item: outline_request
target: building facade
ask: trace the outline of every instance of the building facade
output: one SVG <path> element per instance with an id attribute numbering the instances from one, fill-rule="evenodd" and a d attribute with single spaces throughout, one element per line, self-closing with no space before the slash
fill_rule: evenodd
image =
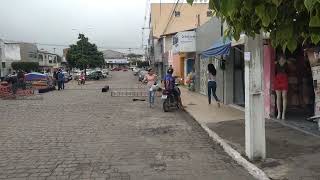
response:
<path id="1" fill-rule="evenodd" d="M 13 72 L 13 70 L 11 66 L 12 63 L 15 62 L 21 61 L 20 46 L 21 45 L 17 42 L 8 41 L 2 40 L 0 38 L 0 63 L 1 61 L 0 68 L 0 77 L 3 77 Z"/>
<path id="2" fill-rule="evenodd" d="M 49 72 L 51 73 L 56 69 L 61 67 L 61 59 L 59 62 L 59 56 L 57 54 L 51 53 L 42 49 L 38 51 L 38 60 L 41 73 L 42 72 Z"/>
<path id="3" fill-rule="evenodd" d="M 111 50 L 106 50 L 104 51 L 103 52 L 104 56 L 106 65 L 107 68 L 111 68 L 118 67 L 127 66 L 129 63 L 125 53 L 120 52 Z"/>
<path id="4" fill-rule="evenodd" d="M 21 61 L 28 62 L 38 62 L 38 49 L 36 44 L 32 43 L 27 43 L 24 42 L 20 43 L 20 49 Z"/>
<path id="5" fill-rule="evenodd" d="M 192 5 L 192 6 L 186 3 L 177 4 L 173 3 L 151 3 L 150 22 L 150 35 L 149 39 L 150 53 L 150 57 L 151 63 L 155 68 L 158 74 L 162 77 L 165 73 L 169 66 L 171 65 L 176 67 L 175 71 L 184 79 L 186 74 L 184 69 L 186 68 L 184 63 L 185 59 L 190 55 L 188 54 L 181 54 L 183 58 L 183 64 L 178 63 L 181 61 L 179 53 L 174 54 L 173 50 L 173 40 L 176 34 L 180 32 L 193 30 L 206 22 L 213 16 L 210 10 L 208 10 L 208 3 L 196 3 Z M 191 60 L 188 61 L 192 62 Z"/>

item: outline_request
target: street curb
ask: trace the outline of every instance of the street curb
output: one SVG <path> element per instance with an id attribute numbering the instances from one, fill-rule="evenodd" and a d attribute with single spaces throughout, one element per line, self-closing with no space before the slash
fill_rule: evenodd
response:
<path id="1" fill-rule="evenodd" d="M 219 135 L 214 132 L 205 124 L 198 121 L 191 113 L 186 110 L 184 111 L 191 116 L 207 133 L 211 138 L 221 146 L 227 154 L 239 164 L 243 167 L 253 176 L 259 180 L 270 180 L 270 179 L 263 171 L 253 164 L 240 155 L 241 154 L 234 149 L 227 143 L 226 143 L 224 139 L 222 139 Z"/>

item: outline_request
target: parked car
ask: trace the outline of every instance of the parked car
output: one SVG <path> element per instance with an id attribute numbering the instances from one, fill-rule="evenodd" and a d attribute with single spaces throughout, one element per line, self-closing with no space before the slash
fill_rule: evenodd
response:
<path id="1" fill-rule="evenodd" d="M 140 70 L 139 68 L 134 68 L 133 70 L 133 74 L 136 76 L 139 74 Z"/>
<path id="2" fill-rule="evenodd" d="M 106 76 L 109 75 L 109 70 L 107 69 L 102 69 L 103 76 L 104 75 Z"/>
<path id="3" fill-rule="evenodd" d="M 145 76 L 148 72 L 144 70 L 141 70 L 139 73 L 139 78 L 138 79 L 139 81 L 143 81 L 143 80 Z"/>
<path id="4" fill-rule="evenodd" d="M 67 72 L 63 72 L 63 73 L 65 77 L 65 82 L 70 82 L 68 81 L 72 80 L 72 75 Z"/>
<path id="5" fill-rule="evenodd" d="M 101 71 L 94 71 L 90 72 L 87 76 L 86 74 L 86 79 L 97 80 L 104 78 L 103 77 L 103 75 Z"/>
<path id="6" fill-rule="evenodd" d="M 114 67 L 114 69 L 113 67 L 111 71 L 121 71 L 121 68 L 119 67 Z"/>

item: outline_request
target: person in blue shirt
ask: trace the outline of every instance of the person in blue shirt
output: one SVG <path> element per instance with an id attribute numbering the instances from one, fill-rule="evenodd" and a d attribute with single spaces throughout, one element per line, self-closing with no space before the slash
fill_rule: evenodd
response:
<path id="1" fill-rule="evenodd" d="M 63 73 L 61 69 L 60 69 L 58 73 L 58 90 L 63 89 L 64 89 L 64 84 L 65 78 Z"/>
<path id="2" fill-rule="evenodd" d="M 173 69 L 171 68 L 170 67 L 167 71 L 167 73 L 164 79 L 164 84 L 165 88 L 169 93 L 173 93 L 173 94 L 177 99 L 179 105 L 181 109 L 185 109 L 184 108 L 182 104 L 181 97 L 180 98 L 181 93 L 178 87 L 176 87 L 175 82 L 175 77 L 173 77 Z"/>

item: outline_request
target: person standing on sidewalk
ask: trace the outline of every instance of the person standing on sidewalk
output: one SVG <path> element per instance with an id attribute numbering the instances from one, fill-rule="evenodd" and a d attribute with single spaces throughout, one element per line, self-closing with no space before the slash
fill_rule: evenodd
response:
<path id="1" fill-rule="evenodd" d="M 157 79 L 157 75 L 154 73 L 153 69 L 149 68 L 151 69 L 148 69 L 148 71 L 147 75 L 145 75 L 143 82 L 146 82 L 147 83 L 147 87 L 149 98 L 149 102 L 151 108 L 154 105 L 155 91 L 153 91 L 152 86 L 156 83 Z"/>
<path id="2" fill-rule="evenodd" d="M 217 83 L 216 82 L 216 70 L 213 64 L 211 63 L 209 64 L 208 65 L 208 74 L 207 72 L 208 76 L 208 103 L 211 104 L 211 93 L 212 95 L 215 99 L 217 103 L 218 107 L 220 107 L 220 102 L 216 94 Z"/>

